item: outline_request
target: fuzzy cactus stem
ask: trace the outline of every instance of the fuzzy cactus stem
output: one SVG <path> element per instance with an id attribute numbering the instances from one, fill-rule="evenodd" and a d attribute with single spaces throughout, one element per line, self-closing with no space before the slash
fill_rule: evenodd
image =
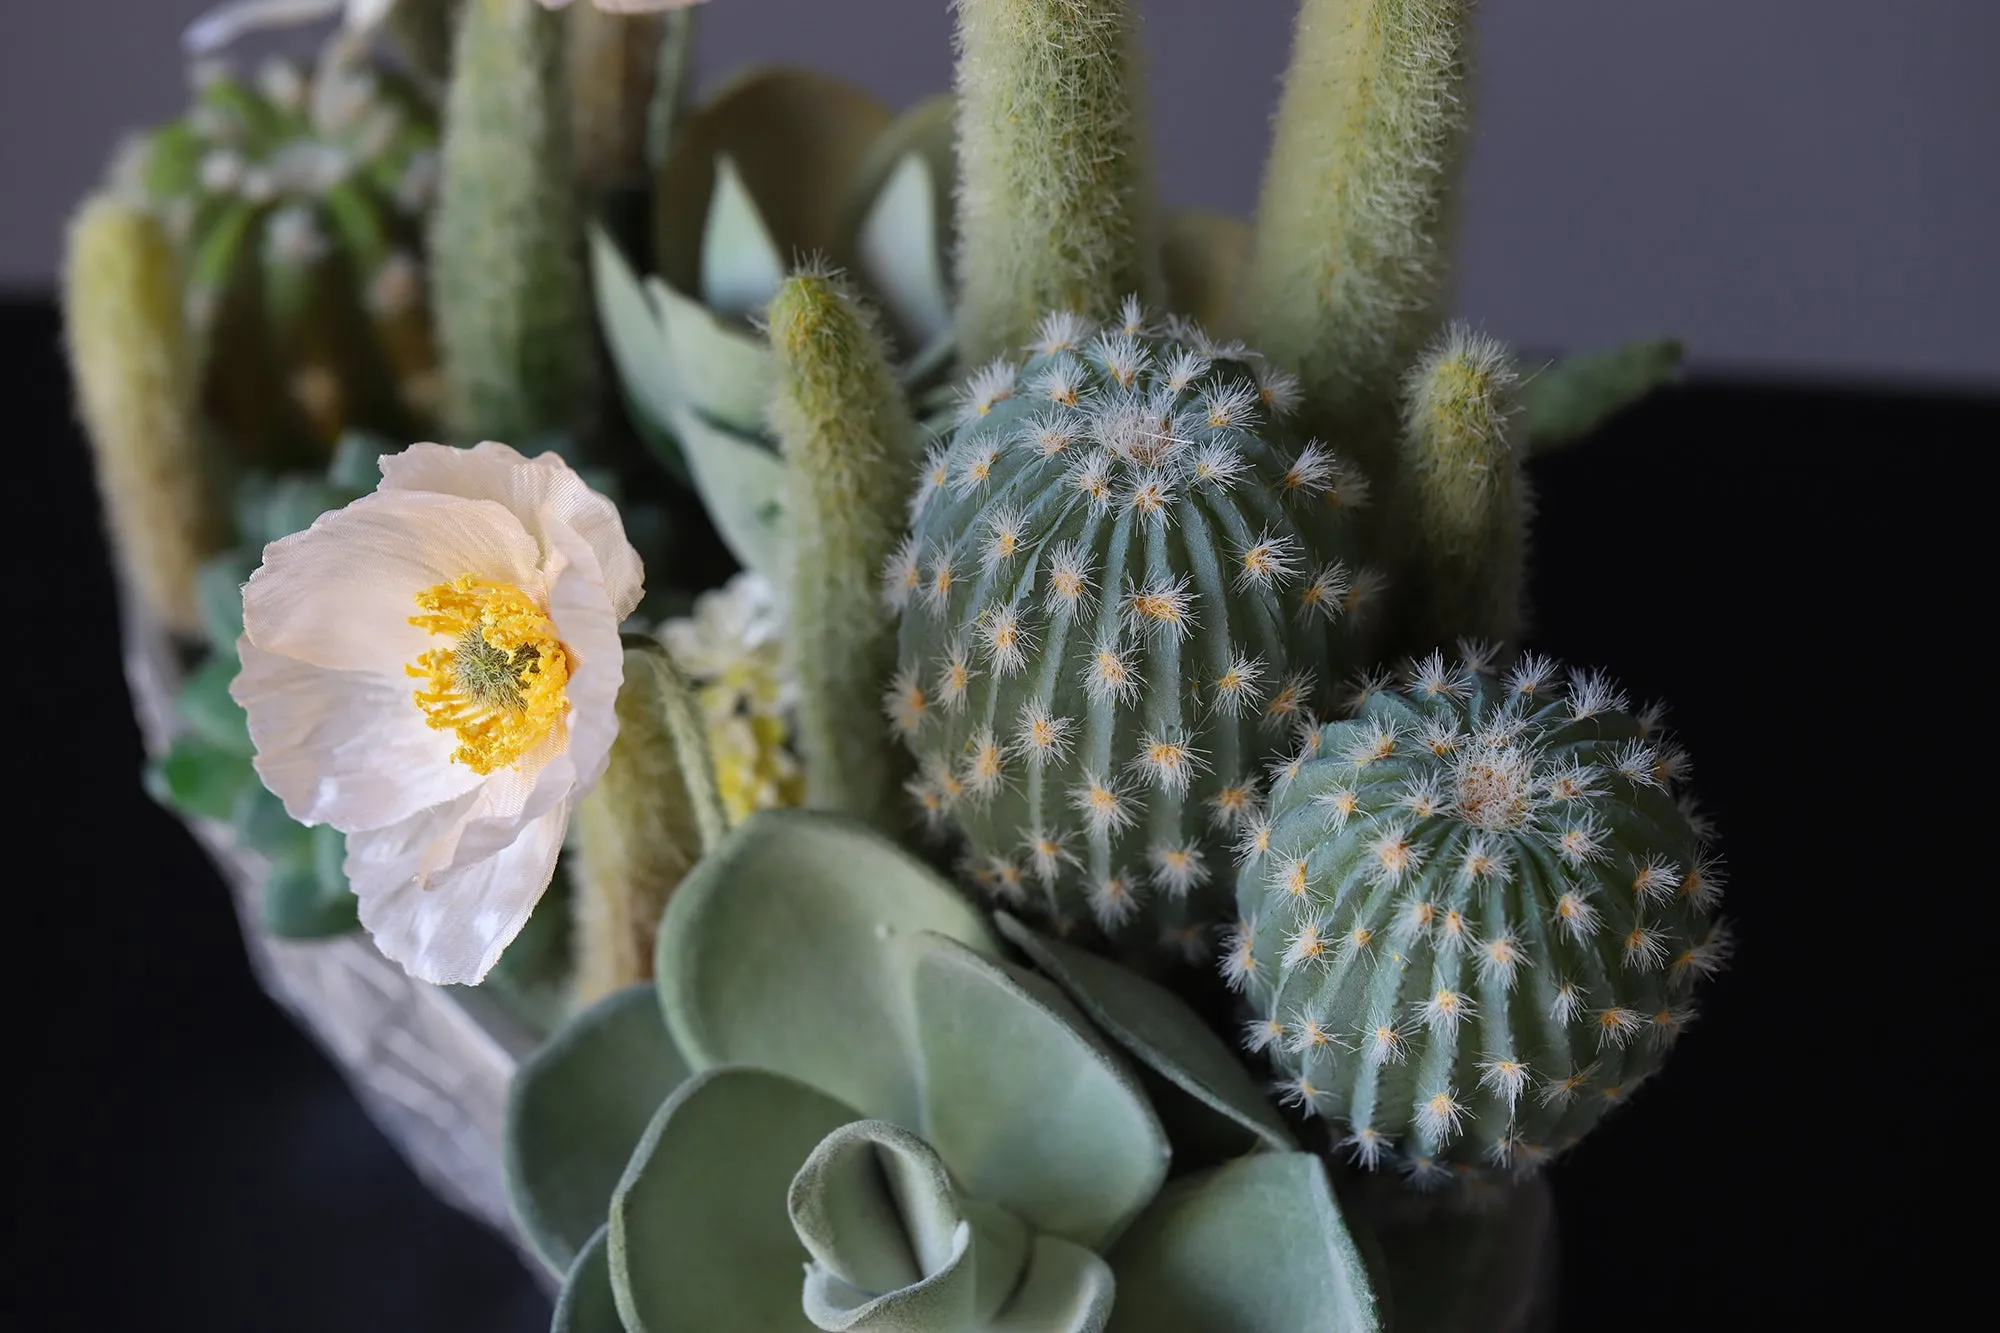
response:
<path id="1" fill-rule="evenodd" d="M 432 231 L 434 303 L 443 355 L 446 427 L 460 442 L 488 438 L 516 441 L 587 428 L 595 397 L 596 364 L 589 289 L 583 264 L 580 208 L 573 183 L 568 97 L 563 75 L 563 17 L 529 0 L 467 0 L 458 33 L 442 158 L 441 192 Z"/>
<path id="2" fill-rule="evenodd" d="M 62 286 L 66 333 L 79 410 L 91 444 L 115 549 L 128 584 L 146 610 L 170 628 L 191 633 L 198 625 L 196 572 L 199 561 L 218 546 L 223 527 L 196 426 L 196 360 L 182 316 L 182 279 L 174 247 L 159 222 L 146 209 L 109 197 L 96 197 L 84 203 L 71 225 Z"/>
<path id="3" fill-rule="evenodd" d="M 1397 484 L 1406 546 L 1402 608 L 1413 654 L 1466 637 L 1508 645 L 1518 639 L 1522 623 L 1527 501 L 1520 443 L 1517 370 L 1507 350 L 1495 340 L 1456 323 L 1412 369 L 1405 383 L 1404 426 Z"/>
<path id="4" fill-rule="evenodd" d="M 1027 344 L 1040 317 L 1050 309 L 1072 309 L 1095 318 L 1108 318 L 1128 293 L 1155 301 L 1160 285 L 1136 38 L 1137 18 L 1130 0 L 958 0 L 958 93 L 960 349 L 969 365 Z"/>
<path id="5" fill-rule="evenodd" d="M 767 323 L 780 381 L 771 414 L 789 466 L 793 564 L 789 585 L 791 646 L 799 678 L 799 720 L 810 802 L 894 830 L 904 764 L 877 714 L 877 701 L 894 667 L 895 625 L 876 595 L 878 573 L 893 553 L 900 530 L 915 431 L 874 321 L 834 274 L 815 269 L 788 278 L 770 304 Z"/>
<path id="6" fill-rule="evenodd" d="M 1259 205 L 1247 293 L 1249 333 L 1264 352 L 1300 373 L 1313 425 L 1341 443 L 1372 476 L 1385 476 L 1394 450 L 1394 393 L 1401 375 L 1442 323 L 1449 227 L 1469 108 L 1466 89 L 1472 33 L 1472 0 L 1302 0 Z"/>
<path id="7" fill-rule="evenodd" d="M 624 678 L 617 700 L 619 728 L 604 777 L 578 807 L 575 828 L 575 1001 L 581 1006 L 652 975 L 657 929 L 668 898 L 690 868 L 725 836 L 726 823 L 710 760 L 702 716 L 691 687 L 656 644 L 624 650 Z"/>

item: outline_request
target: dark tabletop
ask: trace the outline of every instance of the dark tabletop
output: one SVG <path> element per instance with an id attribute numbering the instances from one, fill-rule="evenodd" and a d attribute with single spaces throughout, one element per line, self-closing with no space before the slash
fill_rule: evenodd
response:
<path id="1" fill-rule="evenodd" d="M 1564 1329 L 1814 1328 L 1941 1299 L 1956 1254 L 1944 1236 L 1988 1231 L 1975 1216 L 1947 1225 L 1943 1208 L 1977 1208 L 1991 1012 L 1971 990 L 1983 973 L 1996 877 L 1981 834 L 1993 796 L 1969 772 L 1994 746 L 1982 682 L 1949 639 L 1980 634 L 1995 602 L 1983 458 L 2000 439 L 2000 400 L 1697 380 L 1629 413 L 1595 442 L 1535 464 L 1534 647 L 1614 671 L 1638 699 L 1663 698 L 1695 761 L 1694 788 L 1720 824 L 1739 950 L 1665 1070 L 1554 1173 L 1564 1232 Z M 6 1081 L 27 1113 L 12 1142 L 11 1328 L 508 1333 L 547 1327 L 547 1302 L 503 1243 L 431 1198 L 364 1116 L 328 1063 L 254 987 L 224 889 L 186 834 L 139 790 L 140 747 L 120 672 L 112 594 L 84 449 L 71 421 L 54 314 L 45 302 L 0 304 L 1 472 L 13 591 L 4 700 L 13 797 L 5 949 L 25 1070 Z"/>

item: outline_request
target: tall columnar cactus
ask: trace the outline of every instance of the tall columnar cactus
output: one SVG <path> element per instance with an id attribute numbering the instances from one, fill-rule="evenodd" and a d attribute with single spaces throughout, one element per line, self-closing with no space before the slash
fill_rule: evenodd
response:
<path id="1" fill-rule="evenodd" d="M 1402 375 L 1441 324 L 1449 222 L 1469 108 L 1466 90 L 1473 0 L 1303 0 L 1259 205 L 1247 295 L 1247 328 L 1263 352 L 1299 372 L 1315 420 L 1373 476 L 1386 475 L 1394 448 L 1394 395 Z"/>
<path id="2" fill-rule="evenodd" d="M 432 233 L 433 298 L 443 354 L 445 422 L 454 438 L 523 440 L 586 428 L 594 406 L 596 366 L 590 298 L 583 261 L 580 208 L 573 182 L 568 93 L 563 75 L 563 18 L 532 0 L 467 0 L 458 30 L 443 152 L 441 191 Z"/>
<path id="3" fill-rule="evenodd" d="M 1132 301 L 1121 323 L 1100 330 L 1073 314 L 1049 316 L 1025 365 L 1002 359 L 968 381 L 955 434 L 926 459 L 910 535 L 889 566 L 885 593 L 903 612 L 899 673 L 885 703 L 923 767 L 913 792 L 933 819 L 954 821 L 970 839 L 972 876 L 1001 898 L 1063 924 L 1091 914 L 1123 950 L 1137 942 L 1132 926 L 1196 950 L 1203 924 L 1227 910 L 1227 841 L 1257 818 L 1262 770 L 1358 658 L 1350 613 L 1374 581 L 1353 565 L 1348 510 L 1365 496 L 1359 480 L 1319 442 L 1301 442 L 1288 427 L 1296 387 L 1239 346 L 1217 346 L 1190 328 L 1155 336 Z"/>
<path id="4" fill-rule="evenodd" d="M 960 0 L 957 63 L 960 246 L 958 335 L 964 363 L 973 364 L 1028 342 L 1038 319 L 1049 309 L 1077 309 L 1094 318 L 1109 318 L 1128 292 L 1153 300 L 1159 286 L 1152 192 L 1145 145 L 1134 6 L 1127 0 Z"/>
<path id="5" fill-rule="evenodd" d="M 1521 628 L 1527 506 L 1518 400 L 1519 377 L 1509 353 L 1497 341 L 1456 324 L 1407 375 L 1397 490 L 1404 561 L 1398 572 L 1398 615 L 1407 645 L 1417 653 L 1464 636 L 1504 644 L 1517 640 Z"/>
<path id="6" fill-rule="evenodd" d="M 233 453 L 262 461 L 315 456 L 351 427 L 407 435 L 433 407 L 435 359 L 423 290 L 422 241 L 436 176 L 436 114 L 427 96 L 405 78 L 366 64 L 345 44 L 335 43 L 312 73 L 289 61 L 271 60 L 248 80 L 216 67 L 203 69 L 194 106 L 186 115 L 146 135 L 120 162 L 115 185 L 154 206 L 182 251 L 186 309 L 202 369 L 204 418 Z"/>
<path id="7" fill-rule="evenodd" d="M 899 781 L 907 769 L 895 743 L 883 730 L 875 706 L 896 659 L 895 623 L 874 593 L 876 574 L 890 557 L 900 534 L 916 433 L 873 321 L 834 277 L 816 271 L 788 278 L 768 307 L 768 332 L 778 374 L 772 421 L 789 466 L 787 506 L 791 567 L 788 583 L 790 642 L 799 680 L 799 722 L 811 803 L 894 828 Z"/>
<path id="8" fill-rule="evenodd" d="M 652 977 L 657 926 L 670 895 L 698 859 L 721 841 L 727 827 L 709 757 L 703 720 L 692 689 L 661 648 L 627 648 L 617 706 L 619 728 L 603 778 L 578 806 L 575 823 L 575 859 L 572 863 L 576 1003 L 588 1004 L 615 990 Z"/>
<path id="9" fill-rule="evenodd" d="M 174 248 L 160 223 L 143 208 L 102 195 L 86 202 L 70 225 L 63 296 L 69 356 L 80 411 L 95 458 L 97 479 L 122 573 L 145 609 L 171 629 L 192 633 L 199 623 L 195 578 L 200 561 L 219 546 L 223 527 L 202 451 L 195 409 L 196 371 L 182 312 L 181 272 Z"/>
<path id="10" fill-rule="evenodd" d="M 1498 681 L 1431 656 L 1401 689 L 1372 691 L 1354 719 L 1321 728 L 1274 787 L 1270 815 L 1252 825 L 1237 889 L 1241 921 L 1223 969 L 1256 1009 L 1247 1044 L 1274 1057 L 1292 1102 L 1345 1126 L 1344 1145 L 1368 1168 L 1396 1160 L 1423 1181 L 1456 1167 L 1533 1167 L 1572 1144 L 1659 1066 L 1669 1045 L 1691 1018 L 1691 987 L 1723 963 L 1728 938 L 1713 916 L 1723 883 L 1700 824 L 1672 794 L 1688 763 L 1682 750 L 1659 734 L 1657 712 L 1634 713 L 1604 676 L 1573 674 L 1562 684 L 1553 664 L 1529 656 Z"/>

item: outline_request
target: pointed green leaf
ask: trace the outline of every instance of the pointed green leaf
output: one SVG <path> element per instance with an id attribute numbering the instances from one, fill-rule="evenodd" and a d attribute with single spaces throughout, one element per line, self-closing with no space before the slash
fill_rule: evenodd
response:
<path id="1" fill-rule="evenodd" d="M 1607 351 L 1570 356 L 1530 378 L 1523 387 L 1528 445 L 1531 454 L 1579 442 L 1607 422 L 1611 417 L 1675 378 L 1683 361 L 1684 345 L 1677 339 L 1637 340 Z"/>
<path id="2" fill-rule="evenodd" d="M 590 234 L 591 268 L 598 318 L 620 381 L 634 409 L 656 428 L 664 428 L 672 415 L 677 401 L 673 390 L 671 361 L 665 330 L 656 307 L 617 244 L 601 228 L 593 227 Z"/>
<path id="3" fill-rule="evenodd" d="M 611 1200 L 610 1269 L 620 1315 L 633 1333 L 715 1333 L 719 1330 L 811 1330 L 800 1304 L 800 1271 L 808 1255 L 789 1224 L 787 1197 L 792 1179 L 818 1143 L 838 1127 L 860 1117 L 853 1109 L 797 1081 L 761 1070 L 730 1068 L 695 1075 L 671 1096 L 651 1122 Z"/>
<path id="4" fill-rule="evenodd" d="M 877 297 L 906 345 L 922 349 L 947 329 L 951 321 L 950 302 L 943 265 L 945 252 L 938 228 L 935 185 L 930 167 L 922 156 L 912 152 L 894 168 L 859 228 L 854 243 L 857 266 L 872 295 Z"/>
<path id="5" fill-rule="evenodd" d="M 763 310 L 782 282 L 788 266 L 732 160 L 724 154 L 716 161 L 716 180 L 703 232 L 700 289 L 702 302 L 718 315 L 743 321 Z"/>
<path id="6" fill-rule="evenodd" d="M 1118 1281 L 1118 1301 L 1109 1327 L 1132 1333 L 1294 1333 L 1307 1329 L 1337 1329 L 1344 1333 L 1372 1333 L 1382 1327 L 1365 1265 L 1342 1219 L 1319 1157 L 1304 1153 L 1264 1153 L 1171 1183 L 1106 1256 Z"/>
<path id="7" fill-rule="evenodd" d="M 608 1262 L 608 1224 L 600 1225 L 583 1247 L 570 1267 L 556 1302 L 551 1325 L 551 1333 L 626 1333 L 617 1311 Z"/>
<path id="8" fill-rule="evenodd" d="M 1032 1228 L 1097 1248 L 1116 1235 L 1159 1189 L 1171 1154 L 1163 1130 L 1129 1070 L 1091 1034 L 1085 1021 L 1047 984 L 941 937 L 918 941 L 912 985 L 924 1074 L 922 1131 L 970 1195 L 1010 1209 Z"/>
<path id="9" fill-rule="evenodd" d="M 1035 1240 L 1026 1275 L 1005 1310 L 988 1327 L 988 1333 L 1097 1333 L 1106 1328 L 1114 1307 L 1115 1283 L 1112 1270 L 1099 1256 L 1089 1250 L 1053 1236 L 1039 1236 Z"/>
<path id="10" fill-rule="evenodd" d="M 155 799 L 184 814 L 223 820 L 230 819 L 245 791 L 258 782 L 248 757 L 192 736 L 176 738 L 168 752 L 147 767 L 146 786 Z"/>
<path id="11" fill-rule="evenodd" d="M 756 812 L 693 869 L 672 897 L 661 926 L 656 973 L 669 1028 L 695 1068 L 738 1063 L 788 1074 L 859 1107 L 865 1114 L 918 1129 L 919 1072 L 903 943 L 919 931 L 932 931 L 991 954 L 998 950 L 978 911 L 932 870 L 856 821 L 814 812 L 790 810 Z"/>
<path id="12" fill-rule="evenodd" d="M 652 986 L 643 984 L 618 990 L 579 1014 L 519 1068 L 510 1086 L 503 1133 L 503 1159 L 510 1200 L 522 1231 L 553 1272 L 569 1267 L 593 1233 L 604 1225 L 611 1196 L 650 1120 L 690 1071 L 667 1034 Z"/>
<path id="13" fill-rule="evenodd" d="M 229 694 L 229 687 L 239 670 L 234 654 L 214 656 L 187 678 L 175 700 L 176 711 L 195 736 L 216 747 L 246 756 L 254 753 L 244 711 Z"/>
<path id="14" fill-rule="evenodd" d="M 766 408 L 774 391 L 776 371 L 768 345 L 745 325 L 724 321 L 706 307 L 656 277 L 647 277 L 643 286 L 665 332 L 671 365 L 671 390 L 676 404 L 713 420 L 734 431 L 754 435 L 764 430 Z"/>
<path id="15" fill-rule="evenodd" d="M 694 411 L 677 411 L 669 421 L 705 508 L 726 544 L 741 563 L 783 587 L 787 562 L 787 536 L 783 522 L 788 473 L 784 461 L 770 448 L 714 425 Z"/>

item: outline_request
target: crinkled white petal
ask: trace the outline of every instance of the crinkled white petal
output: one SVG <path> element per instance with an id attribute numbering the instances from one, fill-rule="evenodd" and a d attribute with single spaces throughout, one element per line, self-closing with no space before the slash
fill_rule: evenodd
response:
<path id="1" fill-rule="evenodd" d="M 453 807 L 446 807 L 396 828 L 349 835 L 345 871 L 359 899 L 359 917 L 380 951 L 418 979 L 439 984 L 476 984 L 481 982 L 522 928 L 550 882 L 567 825 L 570 806 L 566 800 L 519 829 L 516 837 L 493 855 L 446 869 L 425 872 L 422 849 L 436 845 L 432 834 L 447 833 L 436 822 L 450 820 Z"/>
<path id="2" fill-rule="evenodd" d="M 418 592 L 468 574 L 538 592 L 540 544 L 519 519 L 500 503 L 433 493 L 378 491 L 317 519 L 310 528 L 266 546 L 262 563 L 243 590 L 246 637 L 263 650 L 334 670 L 367 671 L 402 679 L 405 666 L 438 642 L 432 634 L 411 624 Z"/>
<path id="3" fill-rule="evenodd" d="M 643 590 L 643 564 L 626 537 L 618 511 L 609 499 L 591 490 L 578 474 L 553 452 L 529 459 L 505 444 L 487 441 L 469 450 L 423 442 L 379 460 L 384 479 L 379 494 L 396 491 L 436 492 L 503 503 L 546 548 L 551 527 L 564 524 L 589 544 L 605 583 L 607 595 L 620 621 L 633 614 Z"/>
<path id="4" fill-rule="evenodd" d="M 246 711 L 259 776 L 295 820 L 308 824 L 326 823 L 346 833 L 383 827 L 474 790 L 482 780 L 467 767 L 449 761 L 457 741 L 448 733 L 429 728 L 412 700 L 411 681 L 368 672 L 336 671 L 263 650 L 244 638 L 237 644 L 242 667 L 229 692 Z"/>

